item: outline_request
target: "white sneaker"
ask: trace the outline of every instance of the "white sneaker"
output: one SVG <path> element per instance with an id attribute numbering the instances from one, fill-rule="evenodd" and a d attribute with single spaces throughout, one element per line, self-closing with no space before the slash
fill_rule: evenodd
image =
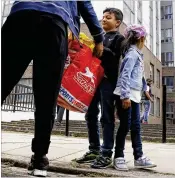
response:
<path id="1" fill-rule="evenodd" d="M 152 162 L 151 161 L 150 159 L 145 156 L 143 156 L 138 159 L 134 161 L 134 164 L 135 168 L 152 168 L 158 166 Z"/>
<path id="2" fill-rule="evenodd" d="M 34 169 L 31 174 L 31 175 L 39 177 L 46 177 L 47 175 L 47 170 L 44 170 Z"/>
<path id="3" fill-rule="evenodd" d="M 114 161 L 113 165 L 114 163 L 114 167 L 116 170 L 123 171 L 128 171 L 128 167 L 127 167 L 125 159 L 122 157 L 118 157 L 120 158 L 115 158 Z"/>

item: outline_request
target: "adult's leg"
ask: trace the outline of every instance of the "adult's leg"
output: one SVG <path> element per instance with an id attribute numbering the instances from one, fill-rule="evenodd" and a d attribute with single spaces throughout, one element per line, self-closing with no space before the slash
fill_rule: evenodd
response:
<path id="1" fill-rule="evenodd" d="M 29 18 L 28 13 L 29 12 L 18 12 L 8 17 L 5 23 L 2 28 L 1 35 L 2 39 L 1 40 L 1 48 L 2 52 L 1 61 L 1 103 L 2 105 L 4 101 L 8 95 L 9 95 L 13 88 L 18 82 L 22 76 L 26 69 L 32 58 L 30 53 L 31 49 L 31 31 L 32 25 L 31 18 Z"/>
<path id="2" fill-rule="evenodd" d="M 48 153 L 49 146 L 50 142 L 50 138 L 55 116 L 56 101 L 60 87 L 61 80 L 64 66 L 66 58 L 68 53 L 67 34 L 67 28 L 60 18 L 56 18 L 54 19 L 46 15 L 41 15 L 38 23 L 36 27 L 35 40 L 35 54 L 33 68 L 33 86 L 35 101 L 36 110 L 35 113 L 35 133 L 34 138 L 32 141 L 32 151 L 37 155 L 44 155 Z M 57 21 L 62 25 L 62 28 L 54 22 Z"/>

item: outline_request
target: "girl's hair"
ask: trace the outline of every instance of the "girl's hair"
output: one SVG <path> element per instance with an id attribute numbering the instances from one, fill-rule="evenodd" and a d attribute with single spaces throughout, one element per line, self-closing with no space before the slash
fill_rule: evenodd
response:
<path id="1" fill-rule="evenodd" d="M 133 45 L 137 44 L 137 43 L 141 37 L 146 37 L 146 30 L 143 26 L 139 25 L 132 25 L 126 28 L 124 33 L 125 39 L 122 43 L 121 47 L 122 55 L 123 56 L 124 56 L 126 52 L 127 52 L 131 45 Z"/>

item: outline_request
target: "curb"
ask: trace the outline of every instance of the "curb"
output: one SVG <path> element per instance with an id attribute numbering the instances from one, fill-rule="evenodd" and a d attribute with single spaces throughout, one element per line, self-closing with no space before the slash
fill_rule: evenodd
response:
<path id="1" fill-rule="evenodd" d="M 48 169 L 49 172 L 53 172 L 65 174 L 70 175 L 74 175 L 78 177 L 108 177 L 133 178 L 137 178 L 140 174 L 140 173 L 144 174 L 146 171 L 146 173 L 150 173 L 153 175 L 158 176 L 162 175 L 167 176 L 171 176 L 174 178 L 175 178 L 175 174 L 171 173 L 165 173 L 153 170 L 135 169 L 130 169 L 130 171 L 118 171 L 114 169 L 110 168 L 106 169 L 92 169 L 88 166 L 90 165 L 80 165 L 76 163 L 74 166 L 74 162 L 64 164 L 64 162 L 62 163 L 52 162 L 54 160 L 50 160 L 51 162 Z M 19 156 L 15 156 L 6 154 L 2 154 L 1 163 L 2 164 L 3 163 L 12 167 L 26 168 L 27 169 L 29 161 L 29 158 L 27 157 Z M 80 166 L 81 167 L 76 167 L 76 166 Z M 13 157 L 15 158 L 10 158 Z"/>
<path id="2" fill-rule="evenodd" d="M 129 177 L 125 175 L 119 175 L 112 173 L 105 173 L 98 170 L 85 169 L 81 168 L 64 167 L 60 165 L 56 166 L 52 164 L 51 164 L 48 169 L 48 171 L 53 172 L 57 172 L 65 174 L 80 175 L 82 177 L 90 177 L 90 176 L 94 177 L 95 174 L 95 177 Z M 10 165 L 15 167 L 26 168 L 28 167 L 28 163 L 27 161 L 23 161 L 9 158 L 1 158 L 1 163 L 3 163 L 10 164 Z"/>

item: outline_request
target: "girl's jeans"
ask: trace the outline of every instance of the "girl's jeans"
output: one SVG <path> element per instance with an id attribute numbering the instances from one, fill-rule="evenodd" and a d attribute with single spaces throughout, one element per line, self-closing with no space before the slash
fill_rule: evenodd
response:
<path id="1" fill-rule="evenodd" d="M 140 131 L 140 104 L 135 102 L 131 101 L 131 107 L 127 109 L 123 109 L 122 106 L 122 101 L 120 100 L 120 96 L 116 96 L 116 103 L 118 116 L 120 120 L 120 124 L 117 132 L 116 139 L 115 154 L 115 158 L 122 157 L 124 157 L 124 153 L 125 141 L 126 136 L 130 129 L 131 133 L 131 137 L 133 152 L 135 160 L 136 160 L 143 155 L 142 148 L 141 136 Z"/>

